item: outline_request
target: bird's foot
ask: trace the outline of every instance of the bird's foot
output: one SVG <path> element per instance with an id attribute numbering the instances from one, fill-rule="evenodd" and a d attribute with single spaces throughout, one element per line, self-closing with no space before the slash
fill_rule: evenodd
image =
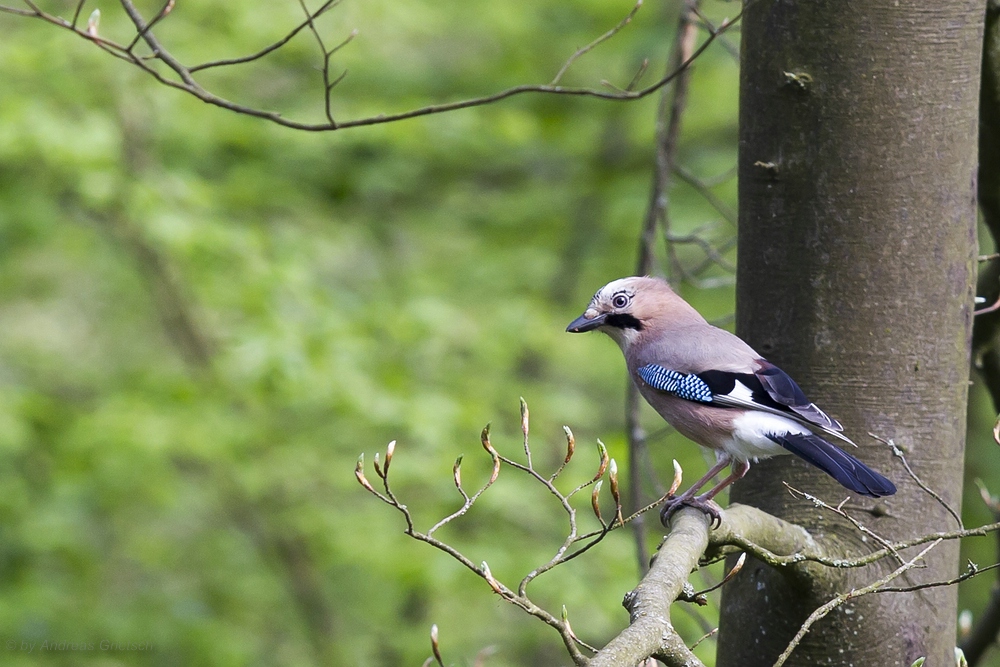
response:
<path id="1" fill-rule="evenodd" d="M 660 516 L 661 522 L 665 527 L 669 527 L 669 522 L 673 514 L 682 507 L 689 506 L 700 510 L 710 516 L 710 527 L 715 528 L 721 525 L 722 518 L 721 514 L 722 510 L 720 506 L 712 500 L 704 495 L 698 496 L 687 496 L 683 494 L 675 498 L 668 498 L 661 509 Z"/>

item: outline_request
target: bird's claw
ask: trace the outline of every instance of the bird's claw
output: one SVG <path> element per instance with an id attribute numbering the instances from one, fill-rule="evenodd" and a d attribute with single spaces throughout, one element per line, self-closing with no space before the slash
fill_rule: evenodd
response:
<path id="1" fill-rule="evenodd" d="M 699 496 L 685 498 L 683 495 L 675 498 L 668 498 L 661 509 L 660 514 L 661 523 L 666 527 L 669 527 L 669 523 L 673 514 L 683 506 L 689 506 L 700 510 L 710 516 L 710 528 L 714 529 L 721 526 L 722 518 L 722 508 L 712 500 Z"/>

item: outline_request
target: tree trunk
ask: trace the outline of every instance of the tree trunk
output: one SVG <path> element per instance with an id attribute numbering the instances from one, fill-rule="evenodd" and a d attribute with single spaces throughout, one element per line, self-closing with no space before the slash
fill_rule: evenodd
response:
<path id="1" fill-rule="evenodd" d="M 737 330 L 758 351 L 797 378 L 808 396 L 840 420 L 861 448 L 852 452 L 897 483 L 898 494 L 878 501 L 854 496 L 845 507 L 881 537 L 900 539 L 958 527 L 955 519 L 908 475 L 888 447 L 867 436 L 870 431 L 901 446 L 913 471 L 955 509 L 960 510 L 975 259 L 975 188 L 978 97 L 984 3 L 980 0 L 855 0 L 840 2 L 758 0 L 743 18 L 739 170 L 740 206 Z M 947 587 L 906 594 L 873 594 L 848 602 L 815 626 L 795 651 L 787 665 L 908 665 L 923 655 L 929 665 L 954 664 L 956 588 Z M 806 590 L 764 564 L 750 563 L 723 591 L 718 666 L 770 667 L 811 611 L 837 593 L 867 584 L 899 565 L 888 559 L 863 570 L 830 571 Z M 851 554 L 872 550 L 872 541 L 830 513 L 789 495 L 782 481 L 836 504 L 849 494 L 833 480 L 794 457 L 780 457 L 757 465 L 733 490 L 732 498 L 799 524 Z M 958 573 L 958 543 L 953 541 L 931 550 L 924 569 L 914 570 L 895 585 L 949 579 Z"/>

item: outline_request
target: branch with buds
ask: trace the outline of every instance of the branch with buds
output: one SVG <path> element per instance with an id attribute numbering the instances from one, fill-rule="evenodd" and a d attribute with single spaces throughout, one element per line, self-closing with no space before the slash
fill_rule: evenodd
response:
<path id="1" fill-rule="evenodd" d="M 332 111 L 332 91 L 345 77 L 346 71 L 333 76 L 331 58 L 358 35 L 354 29 L 335 46 L 329 48 L 316 26 L 316 20 L 339 4 L 339 0 L 327 0 L 311 11 L 303 0 L 298 1 L 306 17 L 278 40 L 254 53 L 239 57 L 215 60 L 194 64 L 184 64 L 154 35 L 153 28 L 174 10 L 174 0 L 169 0 L 153 18 L 147 21 L 131 0 L 120 0 L 121 6 L 135 27 L 135 34 L 125 43 L 110 39 L 99 32 L 100 12 L 95 10 L 85 28 L 78 23 L 85 0 L 78 0 L 71 19 L 44 11 L 32 0 L 22 0 L 24 7 L 0 5 L 0 12 L 43 21 L 91 42 L 105 52 L 138 68 L 163 85 L 180 90 L 205 102 L 234 112 L 263 119 L 282 126 L 305 131 L 320 132 L 387 123 L 461 109 L 482 106 L 527 93 L 578 96 L 621 101 L 640 99 L 661 89 L 679 76 L 713 43 L 737 23 L 742 13 L 717 25 L 702 19 L 698 24 L 707 34 L 705 40 L 679 65 L 656 81 L 642 88 L 635 89 L 647 68 L 643 65 L 625 89 L 604 81 L 600 82 L 609 90 L 583 87 L 566 87 L 559 83 L 566 72 L 578 59 L 617 34 L 629 24 L 642 4 L 642 0 L 613 28 L 571 55 L 548 84 L 523 84 L 488 95 L 391 114 L 382 114 L 343 121 L 336 120 Z M 239 65 L 259 60 L 282 48 L 301 32 L 308 29 L 320 51 L 325 122 L 307 123 L 284 118 L 279 112 L 247 106 L 215 94 L 196 79 L 195 74 L 202 70 Z M 144 44 L 149 51 L 139 52 L 138 44 Z"/>
<path id="2" fill-rule="evenodd" d="M 492 472 L 484 484 L 471 493 L 464 486 L 462 476 L 463 457 L 458 457 L 452 467 L 452 481 L 464 501 L 459 508 L 438 521 L 425 531 L 418 530 L 408 507 L 399 500 L 392 489 L 389 472 L 396 448 L 395 441 L 389 443 L 382 461 L 376 453 L 373 467 L 383 490 L 376 489 L 366 476 L 363 455 L 358 461 L 355 474 L 360 484 L 383 502 L 400 512 L 406 524 L 405 533 L 448 554 L 486 582 L 492 591 L 508 602 L 546 623 L 558 632 L 574 661 L 581 666 L 589 661 L 581 649 L 596 653 L 595 648 L 580 640 L 573 631 L 565 608 L 557 615 L 538 606 L 528 596 L 528 585 L 536 578 L 588 551 L 602 541 L 610 531 L 631 522 L 642 513 L 656 507 L 655 503 L 628 517 L 623 516 L 617 465 L 602 442 L 597 442 L 598 463 L 596 473 L 586 481 L 565 492 L 556 483 L 576 454 L 576 440 L 571 430 L 565 426 L 566 452 L 562 462 L 556 470 L 548 474 L 541 472 L 533 463 L 529 438 L 530 426 L 528 406 L 521 399 L 521 425 L 524 462 L 501 455 L 491 443 L 489 424 L 481 432 L 481 445 L 492 460 Z M 555 498 L 566 515 L 568 526 L 567 536 L 550 559 L 526 574 L 516 586 L 507 585 L 496 578 L 485 561 L 478 565 L 453 546 L 438 539 L 435 534 L 440 528 L 465 515 L 483 494 L 498 480 L 503 465 L 529 477 Z M 578 510 L 572 503 L 574 497 L 591 487 L 590 507 L 600 527 L 590 531 L 581 531 Z M 605 478 L 607 480 L 614 507 L 614 516 L 609 523 L 603 517 L 599 501 Z"/>
<path id="3" fill-rule="evenodd" d="M 377 489 L 366 477 L 364 457 L 360 457 L 354 473 L 362 487 L 404 516 L 406 534 L 451 556 L 484 581 L 496 595 L 556 630 L 575 664 L 595 667 L 639 663 L 651 657 L 670 665 L 702 665 L 669 621 L 673 602 L 707 604 L 706 594 L 726 584 L 740 571 L 749 555 L 806 583 L 823 574 L 815 565 L 833 569 L 863 567 L 884 558 L 895 558 L 898 568 L 870 584 L 836 596 L 813 613 L 776 663 L 782 665 L 816 621 L 851 599 L 874 593 L 903 593 L 935 586 L 952 585 L 999 566 L 980 567 L 970 564 L 968 571 L 952 580 L 894 589 L 889 583 L 919 564 L 926 554 L 941 542 L 1000 531 L 1000 522 L 976 528 L 935 533 L 895 543 L 881 537 L 848 513 L 844 502 L 834 505 L 790 487 L 790 492 L 847 520 L 879 548 L 851 558 L 829 550 L 805 529 L 748 506 L 733 505 L 723 512 L 721 524 L 712 530 L 707 517 L 698 509 L 684 508 L 677 512 L 647 574 L 622 602 L 631 615 L 631 624 L 600 650 L 579 638 L 572 628 L 565 605 L 558 614 L 542 608 L 530 599 L 527 586 L 536 578 L 596 547 L 611 531 L 629 524 L 676 492 L 682 482 L 682 469 L 675 460 L 673 484 L 665 496 L 626 517 L 623 513 L 617 463 L 598 440 L 596 474 L 567 491 L 560 490 L 560 476 L 572 462 L 578 448 L 572 431 L 565 426 L 566 451 L 561 464 L 548 475 L 534 465 L 529 438 L 530 426 L 528 406 L 521 400 L 522 461 L 502 455 L 491 442 L 489 424 L 481 433 L 481 445 L 492 461 L 491 473 L 483 485 L 471 493 L 463 484 L 461 456 L 452 465 L 452 481 L 463 501 L 461 506 L 423 531 L 417 529 L 411 511 L 393 492 L 389 472 L 397 447 L 392 441 L 381 458 L 377 453 L 372 464 L 382 489 Z M 556 501 L 566 515 L 568 532 L 550 559 L 526 574 L 515 587 L 496 578 L 486 561 L 477 564 L 458 549 L 434 536 L 440 528 L 466 515 L 484 493 L 498 481 L 503 466 L 527 476 Z M 692 572 L 727 555 L 738 553 L 739 557 L 719 584 L 697 592 L 687 581 Z M 590 488 L 589 508 L 600 527 L 582 531 L 575 497 Z M 615 507 L 610 522 L 602 513 L 600 499 L 606 485 Z M 431 634 L 433 654 L 426 664 L 442 664 L 436 626 Z M 914 557 L 903 557 L 901 551 L 924 544 L 924 549 Z"/>

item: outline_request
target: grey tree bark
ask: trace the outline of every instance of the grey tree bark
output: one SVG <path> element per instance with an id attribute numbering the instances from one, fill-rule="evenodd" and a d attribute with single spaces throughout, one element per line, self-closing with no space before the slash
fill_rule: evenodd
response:
<path id="1" fill-rule="evenodd" d="M 855 497 L 846 506 L 881 536 L 896 540 L 957 526 L 947 510 L 910 478 L 888 447 L 865 435 L 870 431 L 903 447 L 912 470 L 957 510 L 960 503 L 975 265 L 975 184 L 980 61 L 985 4 L 980 0 L 848 0 L 841 2 L 757 0 L 743 18 L 739 170 L 740 206 L 737 330 L 755 348 L 799 380 L 807 394 L 839 419 L 862 448 L 853 453 L 897 482 L 898 494 L 878 501 Z M 907 665 L 923 655 L 933 665 L 954 664 L 956 589 L 937 588 L 914 594 L 873 594 L 848 603 L 817 624 L 792 656 L 789 665 Z M 896 566 L 890 559 L 862 570 L 833 571 L 805 586 L 753 561 L 723 590 L 718 666 L 770 667 L 809 613 L 838 592 L 865 585 Z M 789 495 L 782 481 L 834 503 L 848 495 L 832 480 L 791 456 L 758 464 L 734 489 L 731 498 L 798 524 L 847 554 L 869 549 L 858 532 L 835 517 Z M 906 574 L 911 583 L 948 579 L 958 572 L 958 543 L 941 544 L 928 555 L 926 568 Z"/>

